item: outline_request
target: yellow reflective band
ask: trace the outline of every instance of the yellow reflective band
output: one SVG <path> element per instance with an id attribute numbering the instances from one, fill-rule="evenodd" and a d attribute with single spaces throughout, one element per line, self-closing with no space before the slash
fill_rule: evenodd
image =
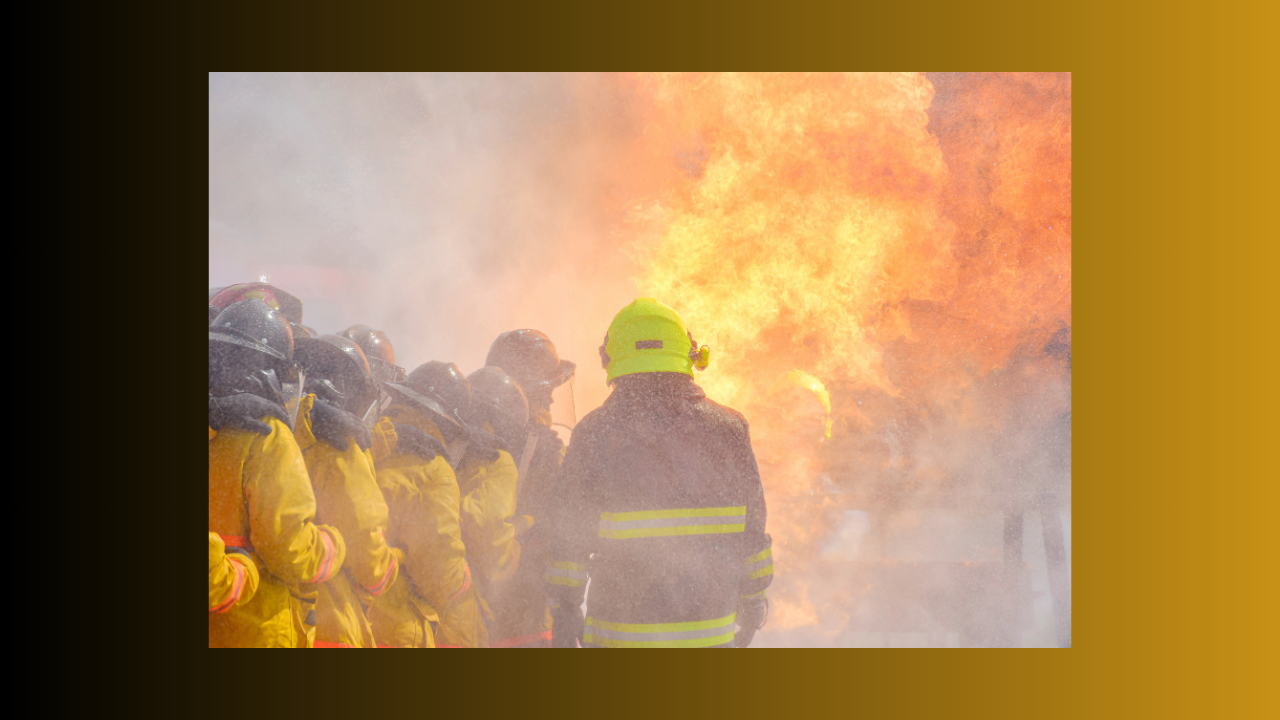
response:
<path id="1" fill-rule="evenodd" d="M 749 576 L 750 579 L 756 579 L 764 576 L 773 574 L 774 566 L 771 564 L 766 567 L 752 572 Z"/>
<path id="2" fill-rule="evenodd" d="M 744 564 L 749 564 L 771 557 L 771 548 L 767 548 L 767 549 L 759 553 L 748 558 L 744 562 Z"/>
<path id="3" fill-rule="evenodd" d="M 582 571 L 586 571 L 586 566 L 582 564 L 566 561 L 554 561 L 550 563 L 552 567 L 565 570 Z"/>
<path id="4" fill-rule="evenodd" d="M 673 518 L 745 515 L 745 506 L 737 507 L 679 509 L 615 513 L 601 512 L 601 520 L 617 522 L 626 521 Z"/>
<path id="5" fill-rule="evenodd" d="M 749 599 L 759 597 L 765 595 L 768 589 L 753 593 L 754 594 L 739 596 L 743 599 Z"/>
<path id="6" fill-rule="evenodd" d="M 712 620 L 675 623 L 645 624 L 626 624 L 603 621 L 590 617 L 586 618 L 586 626 L 621 632 L 641 633 L 672 632 L 682 632 L 720 627 L 733 622 L 736 618 L 736 612 L 727 616 Z"/>
<path id="7" fill-rule="evenodd" d="M 745 531 L 745 523 L 735 525 L 708 525 L 644 528 L 624 530 L 599 530 L 599 537 L 613 539 L 620 539 L 644 537 L 671 536 L 705 534 L 737 533 Z"/>
<path id="8" fill-rule="evenodd" d="M 626 640 L 619 640 L 599 637 L 585 632 L 582 642 L 612 648 L 694 648 L 715 646 L 729 643 L 734 637 L 734 633 L 730 632 L 716 637 L 681 640 L 636 641 Z"/>
<path id="9" fill-rule="evenodd" d="M 583 585 L 585 581 L 579 579 L 563 577 L 564 576 L 545 576 L 545 581 L 551 584 L 563 585 L 570 587 L 579 587 Z"/>

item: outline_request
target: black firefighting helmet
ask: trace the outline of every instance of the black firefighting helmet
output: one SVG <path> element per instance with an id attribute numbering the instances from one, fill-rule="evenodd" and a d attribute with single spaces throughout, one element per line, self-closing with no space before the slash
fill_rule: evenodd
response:
<path id="1" fill-rule="evenodd" d="M 214 320 L 222 311 L 222 309 L 212 305 L 209 305 L 209 324 L 211 327 Z"/>
<path id="2" fill-rule="evenodd" d="M 553 343 L 547 335 L 537 330 L 521 329 L 502 333 L 492 344 L 486 359 L 486 366 L 498 367 L 518 382 L 528 398 L 544 398 L 549 402 L 552 390 L 568 381 L 574 374 L 576 365 L 568 360 L 560 359 Z"/>
<path id="3" fill-rule="evenodd" d="M 219 396 L 240 392 L 249 392 L 284 406 L 283 384 L 297 381 L 296 365 L 293 361 L 293 342 L 290 326 L 283 316 L 260 300 L 250 299 L 235 303 L 220 313 L 209 326 L 209 379 L 210 393 Z"/>
<path id="4" fill-rule="evenodd" d="M 316 394 L 317 398 L 329 404 L 363 417 L 371 405 L 379 396 L 377 385 L 370 372 L 366 358 L 359 347 L 346 338 L 335 335 L 324 335 L 312 338 L 301 338 L 296 341 L 295 360 L 305 373 L 305 392 Z"/>
<path id="5" fill-rule="evenodd" d="M 465 419 L 470 410 L 471 400 L 470 383 L 455 364 L 438 361 L 428 361 L 408 374 L 403 382 L 385 382 L 381 385 L 395 399 L 405 401 L 432 417 L 448 442 L 468 437 L 471 431 Z"/>
<path id="6" fill-rule="evenodd" d="M 246 299 L 233 304 L 220 312 L 209 326 L 209 343 L 232 346 L 264 354 L 275 360 L 280 366 L 292 369 L 294 348 L 291 328 L 287 320 L 277 311 L 259 299 Z"/>
<path id="7" fill-rule="evenodd" d="M 519 384 L 500 368 L 487 366 L 475 371 L 468 377 L 471 389 L 471 410 L 467 420 L 476 427 L 488 421 L 498 435 L 509 442 L 513 442 L 525 433 L 529 415 L 528 402 Z"/>
<path id="8" fill-rule="evenodd" d="M 365 355 L 375 378 L 380 382 L 403 382 L 407 376 L 404 368 L 397 365 L 393 346 L 386 333 L 363 324 L 357 324 L 346 329 L 340 334 L 359 346 Z"/>

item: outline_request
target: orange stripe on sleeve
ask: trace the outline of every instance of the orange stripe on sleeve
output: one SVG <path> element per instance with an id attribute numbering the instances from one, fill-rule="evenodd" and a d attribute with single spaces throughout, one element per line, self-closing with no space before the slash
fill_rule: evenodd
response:
<path id="1" fill-rule="evenodd" d="M 334 558 L 336 554 L 333 541 L 327 532 L 320 531 L 324 548 L 324 555 L 322 559 L 320 568 L 314 578 L 307 582 L 314 583 L 325 582 L 335 574 L 334 569 Z"/>
<path id="2" fill-rule="evenodd" d="M 471 574 L 469 566 L 464 559 L 463 564 L 465 578 L 463 586 L 449 598 L 448 602 L 452 602 L 468 590 L 471 584 Z"/>
<path id="3" fill-rule="evenodd" d="M 387 589 L 389 580 L 393 574 L 398 564 L 393 553 L 387 570 L 380 582 L 373 586 L 365 586 L 365 589 L 371 593 L 373 597 L 378 597 Z"/>
<path id="4" fill-rule="evenodd" d="M 229 596 L 222 604 L 210 610 L 213 613 L 222 613 L 226 611 L 236 604 L 241 597 L 245 581 L 246 571 L 243 565 L 231 559 L 230 563 L 235 567 L 235 578 L 233 582 L 233 586 Z"/>
<path id="5" fill-rule="evenodd" d="M 253 547 L 248 537 L 225 535 L 219 535 L 223 541 L 225 546 L 230 547 L 234 547 L 252 550 Z"/>

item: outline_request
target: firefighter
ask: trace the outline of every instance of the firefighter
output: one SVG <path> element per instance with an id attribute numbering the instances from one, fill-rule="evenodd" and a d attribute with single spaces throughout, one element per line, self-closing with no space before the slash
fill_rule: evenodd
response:
<path id="1" fill-rule="evenodd" d="M 479 593 L 482 608 L 493 615 L 494 633 L 489 647 L 513 646 L 503 641 L 525 634 L 520 610 L 524 599 L 508 582 L 521 563 L 521 543 L 517 540 L 516 509 L 519 477 L 513 453 L 524 450 L 528 436 L 528 404 L 519 385 L 498 367 L 483 367 L 468 376 L 472 392 L 471 411 L 467 419 L 473 430 L 473 436 L 457 472 L 461 495 L 461 525 L 462 535 Z M 521 529 L 529 525 L 526 519 Z"/>
<path id="2" fill-rule="evenodd" d="M 230 548 L 230 554 L 218 533 L 209 532 L 209 608 L 211 613 L 223 613 L 232 607 L 247 604 L 256 592 L 260 579 L 257 568 L 243 548 Z M 272 426 L 256 418 L 272 416 L 283 422 L 288 422 L 288 417 L 280 406 L 254 395 L 241 393 L 221 398 L 209 397 L 209 420 L 210 440 L 217 436 L 218 429 L 229 426 L 267 436 L 272 432 Z"/>
<path id="3" fill-rule="evenodd" d="M 554 344 L 546 334 L 534 329 L 521 329 L 502 333 L 493 342 L 486 358 L 486 366 L 498 367 L 514 379 L 524 392 L 529 405 L 528 437 L 523 447 L 512 446 L 513 456 L 519 459 L 519 489 L 515 523 L 524 531 L 520 539 L 523 558 L 503 594 L 506 602 L 500 604 L 497 635 L 492 643 L 493 647 L 551 647 L 552 617 L 542 590 L 542 569 L 548 561 L 544 519 L 556 499 L 548 495 L 564 456 L 564 444 L 552 427 L 552 407 L 554 391 L 567 385 L 571 391 L 576 366 L 573 362 L 559 357 Z"/>
<path id="4" fill-rule="evenodd" d="M 256 593 L 260 578 L 256 565 L 244 554 L 236 553 L 237 548 L 232 548 L 232 553 L 227 553 L 225 544 L 217 533 L 209 532 L 209 613 L 224 613 L 233 607 L 242 606 L 251 601 Z"/>
<path id="5" fill-rule="evenodd" d="M 343 570 L 324 583 L 302 588 L 305 594 L 316 598 L 315 648 L 372 648 L 376 644 L 364 607 L 387 589 L 398 573 L 399 561 L 384 537 L 389 511 L 377 483 L 369 429 L 360 421 L 378 400 L 379 392 L 362 351 L 351 341 L 336 334 L 298 340 L 295 357 L 305 374 L 305 395 L 299 408 L 295 435 L 309 473 L 317 505 L 316 518 L 339 529 L 347 543 L 347 554 Z"/>
<path id="6" fill-rule="evenodd" d="M 400 577 L 371 606 L 369 615 L 378 644 L 391 647 L 486 647 L 488 636 L 473 584 L 460 527 L 460 494 L 454 468 L 470 440 L 470 429 L 462 418 L 470 406 L 470 385 L 454 364 L 431 361 L 416 368 L 401 382 L 384 382 L 383 387 L 393 398 L 374 438 L 394 436 L 389 455 L 377 462 L 377 480 L 390 511 L 387 541 L 404 554 Z"/>
<path id="7" fill-rule="evenodd" d="M 300 597 L 302 583 L 325 582 L 340 570 L 345 556 L 346 545 L 337 529 L 313 523 L 316 505 L 303 459 L 290 427 L 273 412 L 255 418 L 269 427 L 267 434 L 228 425 L 215 432 L 214 422 L 222 423 L 211 409 L 209 452 L 209 531 L 219 535 L 227 548 L 243 551 L 258 568 L 261 579 L 255 595 L 247 602 L 210 615 L 209 637 L 210 647 L 306 647 L 309 635 L 305 626 L 313 608 Z M 291 328 L 281 314 L 256 298 L 234 303 L 217 316 L 209 331 L 209 388 L 211 399 L 251 393 L 283 409 L 291 403 L 285 396 L 285 385 L 297 388 Z"/>
<path id="8" fill-rule="evenodd" d="M 773 577 L 771 539 L 765 531 L 766 503 L 744 416 L 708 399 L 693 379 L 693 368 L 705 369 L 710 351 L 698 345 L 675 311 L 651 298 L 639 298 L 615 315 L 599 351 L 612 392 L 601 407 L 588 414 L 577 425 L 558 480 L 552 559 L 545 577 L 555 613 L 553 645 L 597 647 L 746 647 L 767 616 L 765 592 Z M 591 583 L 584 625 L 580 609 L 587 580 Z"/>

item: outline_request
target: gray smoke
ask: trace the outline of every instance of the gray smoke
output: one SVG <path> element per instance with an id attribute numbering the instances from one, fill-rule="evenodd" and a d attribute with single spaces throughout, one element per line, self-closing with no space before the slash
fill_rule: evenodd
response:
<path id="1" fill-rule="evenodd" d="M 516 327 L 535 327 L 550 334 L 562 354 L 579 363 L 579 406 L 595 407 L 604 397 L 595 351 L 613 313 L 634 298 L 633 267 L 611 236 L 619 210 L 610 198 L 620 195 L 612 152 L 634 133 L 626 100 L 604 76 L 539 74 L 315 75 L 213 74 L 210 78 L 209 270 L 211 288 L 263 277 L 305 300 L 305 323 L 323 332 L 335 332 L 360 321 L 387 331 L 394 342 L 400 364 L 410 369 L 430 359 L 457 362 L 465 373 L 480 366 L 494 336 Z"/>

